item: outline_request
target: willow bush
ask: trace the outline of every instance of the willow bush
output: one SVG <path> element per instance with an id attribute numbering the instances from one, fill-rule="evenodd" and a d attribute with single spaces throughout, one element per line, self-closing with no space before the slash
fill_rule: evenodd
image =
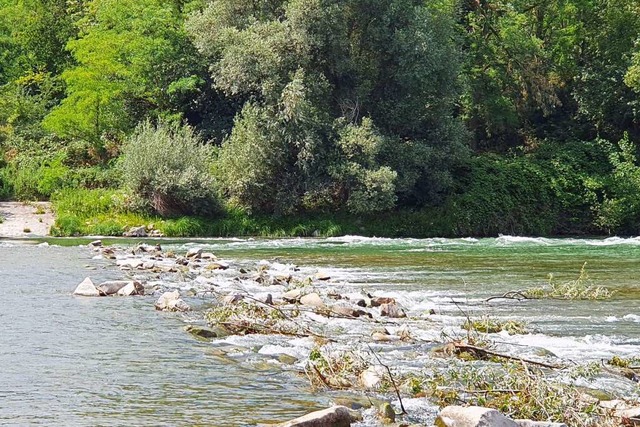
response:
<path id="1" fill-rule="evenodd" d="M 123 157 L 119 165 L 128 188 L 141 203 L 137 208 L 146 207 L 162 216 L 194 215 L 211 216 L 220 211 L 216 187 L 211 171 L 213 162 L 213 148 L 205 144 L 194 132 L 192 128 L 162 121 L 155 125 L 147 120 L 139 125 L 134 133 L 125 143 L 122 148 Z"/>

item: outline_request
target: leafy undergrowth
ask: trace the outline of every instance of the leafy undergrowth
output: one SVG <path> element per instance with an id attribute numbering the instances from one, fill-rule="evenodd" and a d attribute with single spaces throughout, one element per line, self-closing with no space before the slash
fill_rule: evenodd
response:
<path id="1" fill-rule="evenodd" d="M 475 331 L 483 333 L 497 333 L 502 331 L 506 331 L 510 335 L 526 334 L 527 330 L 526 326 L 523 322 L 515 320 L 499 320 L 486 317 L 478 320 L 468 319 L 463 323 L 462 328 L 471 331 Z"/>
<path id="2" fill-rule="evenodd" d="M 619 426 L 619 420 L 613 418 L 611 414 L 598 406 L 598 401 L 584 393 L 577 387 L 564 383 L 556 376 L 549 375 L 549 371 L 524 363 L 508 361 L 499 364 L 473 363 L 458 362 L 453 360 L 450 367 L 446 370 L 435 372 L 424 378 L 421 383 L 428 395 L 441 405 L 458 404 L 462 403 L 493 408 L 514 419 L 551 420 L 565 423 L 569 426 L 591 427 L 600 426 Z M 573 369 L 568 375 L 587 378 L 598 373 L 598 365 L 589 365 Z"/>
<path id="3" fill-rule="evenodd" d="M 586 261 L 582 267 L 577 278 L 567 282 L 560 283 L 555 280 L 552 274 L 550 274 L 547 286 L 543 287 L 527 289 L 521 293 L 527 298 L 534 299 L 542 299 L 546 298 L 551 299 L 578 300 L 600 300 L 612 298 L 614 292 L 605 287 L 596 285 L 590 278 L 586 270 Z"/>

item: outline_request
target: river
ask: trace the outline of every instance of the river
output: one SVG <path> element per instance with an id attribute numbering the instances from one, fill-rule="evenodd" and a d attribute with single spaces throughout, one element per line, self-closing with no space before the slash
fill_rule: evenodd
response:
<path id="1" fill-rule="evenodd" d="M 199 342 L 183 331 L 184 316 L 153 311 L 154 295 L 137 298 L 76 298 L 70 292 L 87 275 L 97 281 L 123 278 L 123 274 L 108 260 L 96 259 L 82 241 L 51 239 L 45 240 L 0 241 L 0 290 L 2 297 L 0 344 L 0 425 L 65 425 L 69 426 L 170 425 L 235 426 L 282 421 L 331 404 L 336 394 L 315 392 L 309 388 L 306 379 L 272 362 L 278 352 L 299 356 L 309 349 L 302 342 L 256 338 L 227 339 L 224 343 Z M 344 293 L 369 292 L 396 298 L 411 316 L 427 316 L 430 310 L 442 329 L 457 330 L 465 316 L 515 318 L 528 322 L 531 332 L 521 336 L 498 336 L 509 344 L 541 346 L 562 358 L 579 362 L 640 355 L 640 239 L 540 239 L 503 236 L 495 239 L 378 239 L 351 237 L 324 239 L 211 239 L 187 241 L 160 240 L 165 250 L 183 251 L 197 246 L 238 264 L 251 265 L 262 259 L 296 264 L 311 274 L 319 269 L 332 277 L 330 285 Z M 616 291 L 611 301 L 547 301 L 483 300 L 513 290 L 543 285 L 551 272 L 559 282 L 574 279 L 585 261 L 591 281 Z M 214 349 L 224 344 L 242 349 L 236 357 L 221 357 Z M 114 239 L 105 242 L 126 246 L 134 242 Z M 437 339 L 432 330 L 423 334 Z M 429 405 L 424 402 L 424 412 L 429 414 Z M 202 303 L 202 297 L 190 303 Z"/>

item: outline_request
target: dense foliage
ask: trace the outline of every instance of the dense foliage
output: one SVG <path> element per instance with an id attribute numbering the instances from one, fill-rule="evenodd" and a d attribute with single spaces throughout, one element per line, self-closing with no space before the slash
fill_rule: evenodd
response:
<path id="1" fill-rule="evenodd" d="M 58 233 L 85 232 L 81 225 L 111 210 L 112 218 L 103 231 L 116 235 L 138 215 L 198 215 L 215 219 L 184 220 L 184 233 L 224 233 L 299 234 L 348 232 L 394 236 L 530 234 L 640 234 L 640 170 L 636 145 L 640 140 L 640 6 L 636 0 L 499 0 L 490 2 L 470 0 L 250 0 L 0 0 L 0 199 L 49 199 L 59 204 Z M 104 206 L 94 211 L 69 202 L 81 198 Z M 301 217 L 308 225 L 289 226 Z"/>

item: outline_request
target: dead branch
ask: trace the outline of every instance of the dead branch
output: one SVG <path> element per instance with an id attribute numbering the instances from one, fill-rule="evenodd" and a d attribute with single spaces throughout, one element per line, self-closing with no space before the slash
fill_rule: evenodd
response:
<path id="1" fill-rule="evenodd" d="M 509 291 L 499 296 L 495 296 L 485 299 L 484 303 L 485 302 L 489 302 L 496 299 L 514 299 L 518 301 L 526 300 L 531 298 L 527 297 L 523 292 L 524 291 L 517 290 L 513 291 Z"/>
<path id="2" fill-rule="evenodd" d="M 368 343 L 367 346 L 378 362 L 382 366 L 385 368 L 389 376 L 390 380 L 398 398 L 400 406 L 402 411 L 400 415 L 407 414 L 407 412 L 403 405 L 402 399 L 400 393 L 393 376 L 390 369 L 387 365 L 383 364 L 378 356 Z"/>
<path id="3" fill-rule="evenodd" d="M 563 369 L 563 366 L 553 365 L 541 362 L 534 361 L 525 359 L 518 357 L 505 354 L 499 353 L 483 348 L 471 345 L 459 343 L 453 343 L 456 350 L 463 351 L 467 351 L 475 354 L 479 357 L 485 357 L 492 356 L 515 361 L 532 365 L 539 366 L 552 369 Z"/>

